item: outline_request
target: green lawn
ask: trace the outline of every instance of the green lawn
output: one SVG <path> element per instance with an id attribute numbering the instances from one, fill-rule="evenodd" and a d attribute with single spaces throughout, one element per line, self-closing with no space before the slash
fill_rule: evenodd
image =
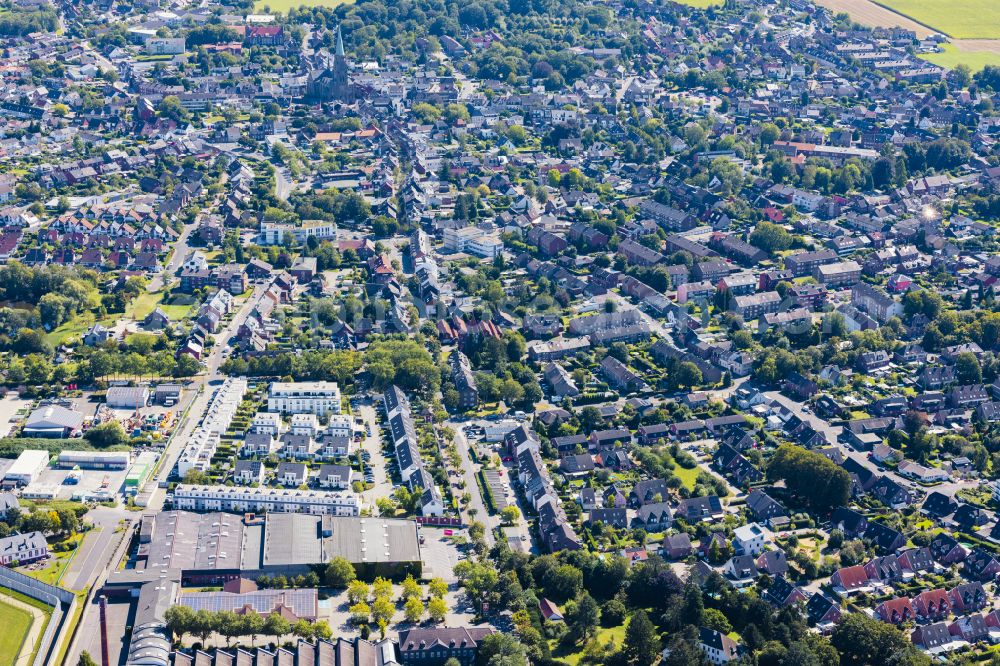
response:
<path id="1" fill-rule="evenodd" d="M 131 305 L 126 314 L 127 318 L 141 321 L 158 306 L 173 322 L 181 321 L 190 314 L 193 306 L 193 298 L 191 303 L 164 304 L 163 302 L 166 292 L 147 292 L 140 295 Z M 183 294 L 179 297 L 175 296 L 174 301 L 184 301 Z"/>
<path id="2" fill-rule="evenodd" d="M 255 11 L 260 12 L 270 11 L 287 13 L 289 9 L 303 7 L 335 7 L 342 4 L 346 4 L 351 0 L 258 0 L 255 5 Z"/>
<path id="3" fill-rule="evenodd" d="M 685 487 L 689 489 L 693 489 L 695 485 L 699 471 L 698 467 L 690 469 L 685 468 L 677 464 L 673 471 L 676 476 L 681 480 Z"/>
<path id="4" fill-rule="evenodd" d="M 954 38 L 961 39 L 971 39 L 975 38 L 990 39 L 1000 38 L 1000 4 L 994 0 L 876 0 L 876 3 Z"/>
<path id="5" fill-rule="evenodd" d="M 79 314 L 68 322 L 50 332 L 46 336 L 48 342 L 56 347 L 71 338 L 82 338 L 83 334 L 95 323 L 95 314 L 90 311 Z M 109 318 L 100 322 L 107 326 L 111 327 L 114 323 L 114 318 Z"/>
<path id="6" fill-rule="evenodd" d="M 74 550 L 62 552 L 53 552 L 51 557 L 42 568 L 33 570 L 25 568 L 20 569 L 20 572 L 51 585 L 59 585 L 62 576 L 76 552 L 76 548 Z M 77 534 L 66 541 L 76 543 L 78 548 L 82 540 L 83 534 Z"/>
<path id="7" fill-rule="evenodd" d="M 610 643 L 613 644 L 612 652 L 622 645 L 625 633 L 625 625 L 616 627 L 599 629 L 595 637 L 598 642 L 606 645 Z M 579 662 L 582 657 L 582 646 L 576 651 L 571 653 L 564 644 L 559 643 L 555 641 L 551 641 L 552 655 L 570 666 L 578 666 Z"/>
<path id="8" fill-rule="evenodd" d="M 966 65 L 974 72 L 981 70 L 988 65 L 1000 66 L 1000 54 L 992 51 L 966 51 L 960 50 L 953 45 L 947 43 L 942 45 L 943 53 L 921 54 L 921 58 L 935 64 L 948 69 L 953 69 L 960 64 Z"/>
<path id="9" fill-rule="evenodd" d="M 31 627 L 32 619 L 31 615 L 22 609 L 14 607 L 0 601 L 0 624 L 5 628 L 0 634 L 0 666 L 13 666 L 16 662 L 22 643 Z"/>

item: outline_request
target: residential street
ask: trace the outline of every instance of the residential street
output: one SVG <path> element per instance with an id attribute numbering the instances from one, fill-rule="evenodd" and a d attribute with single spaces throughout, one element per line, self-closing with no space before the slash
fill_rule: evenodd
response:
<path id="1" fill-rule="evenodd" d="M 801 419 L 809 423 L 818 431 L 822 432 L 833 445 L 840 449 L 845 458 L 851 458 L 866 468 L 879 475 L 883 475 L 908 488 L 913 488 L 926 492 L 936 491 L 952 497 L 962 488 L 976 487 L 980 482 L 976 480 L 955 480 L 941 483 L 925 488 L 889 469 L 881 467 L 868 458 L 866 454 L 855 450 L 843 444 L 839 439 L 842 430 L 842 426 L 833 426 L 827 421 L 810 412 L 804 411 L 802 403 L 793 400 L 777 391 L 765 392 L 765 396 L 778 402 Z"/>

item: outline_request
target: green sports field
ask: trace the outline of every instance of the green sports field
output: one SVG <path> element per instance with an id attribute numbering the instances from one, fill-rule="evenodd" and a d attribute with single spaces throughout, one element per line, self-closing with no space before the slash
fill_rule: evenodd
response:
<path id="1" fill-rule="evenodd" d="M 875 0 L 876 3 L 956 39 L 1000 39 L 1000 3 L 995 0 Z"/>
<path id="2" fill-rule="evenodd" d="M 22 643 L 31 626 L 32 618 L 30 614 L 23 610 L 14 607 L 0 601 L 0 624 L 4 629 L 0 634 L 0 666 L 14 666 L 20 651 Z"/>

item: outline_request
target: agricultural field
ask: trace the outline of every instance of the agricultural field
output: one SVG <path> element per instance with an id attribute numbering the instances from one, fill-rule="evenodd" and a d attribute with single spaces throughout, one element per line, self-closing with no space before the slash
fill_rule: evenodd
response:
<path id="1" fill-rule="evenodd" d="M 915 31 L 918 38 L 924 38 L 934 33 L 935 31 L 870 0 L 817 0 L 817 4 L 827 8 L 837 13 L 847 13 L 852 20 L 861 24 L 877 27 L 899 27 Z"/>
<path id="2" fill-rule="evenodd" d="M 988 65 L 1000 66 L 1000 52 L 989 50 L 976 51 L 959 49 L 954 44 L 942 44 L 942 53 L 920 54 L 921 58 L 945 68 L 952 69 L 960 64 L 966 65 L 975 73 Z"/>
<path id="3" fill-rule="evenodd" d="M 1000 4 L 993 0 L 878 0 L 878 4 L 956 39 L 1000 39 Z"/>
<path id="4" fill-rule="evenodd" d="M 334 7 L 348 2 L 351 0 L 260 0 L 255 5 L 255 11 L 262 12 L 268 10 L 272 12 L 276 12 L 287 13 L 289 9 L 303 7 Z"/>

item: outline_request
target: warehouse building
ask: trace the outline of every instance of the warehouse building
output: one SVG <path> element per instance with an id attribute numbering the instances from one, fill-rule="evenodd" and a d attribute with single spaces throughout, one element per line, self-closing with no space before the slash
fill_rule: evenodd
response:
<path id="1" fill-rule="evenodd" d="M 264 516 L 217 513 L 198 514 L 185 511 L 170 511 L 142 516 L 136 569 L 166 568 L 180 571 L 185 583 L 197 585 L 213 585 L 241 577 L 252 579 L 262 575 L 293 575 L 304 574 L 341 556 L 351 562 L 362 576 L 420 574 L 422 568 L 417 524 L 412 520 L 360 517 L 345 517 L 274 513 Z"/>
<path id="2" fill-rule="evenodd" d="M 123 470 L 127 469 L 131 461 L 129 452 L 81 451 L 63 451 L 58 454 L 57 466 L 64 469 L 76 468 L 93 470 Z"/>
<path id="3" fill-rule="evenodd" d="M 3 487 L 7 488 L 16 487 L 23 487 L 32 483 L 49 464 L 49 454 L 42 450 L 24 450 L 18 457 L 4 475 L 2 482 Z"/>
<path id="4" fill-rule="evenodd" d="M 108 389 L 106 396 L 106 402 L 109 407 L 119 409 L 137 409 L 146 406 L 149 400 L 150 392 L 147 387 L 114 386 Z"/>
<path id="5" fill-rule="evenodd" d="M 63 438 L 72 437 L 82 430 L 84 416 L 80 412 L 57 405 L 50 404 L 41 406 L 31 412 L 26 421 L 22 433 L 24 437 Z"/>

